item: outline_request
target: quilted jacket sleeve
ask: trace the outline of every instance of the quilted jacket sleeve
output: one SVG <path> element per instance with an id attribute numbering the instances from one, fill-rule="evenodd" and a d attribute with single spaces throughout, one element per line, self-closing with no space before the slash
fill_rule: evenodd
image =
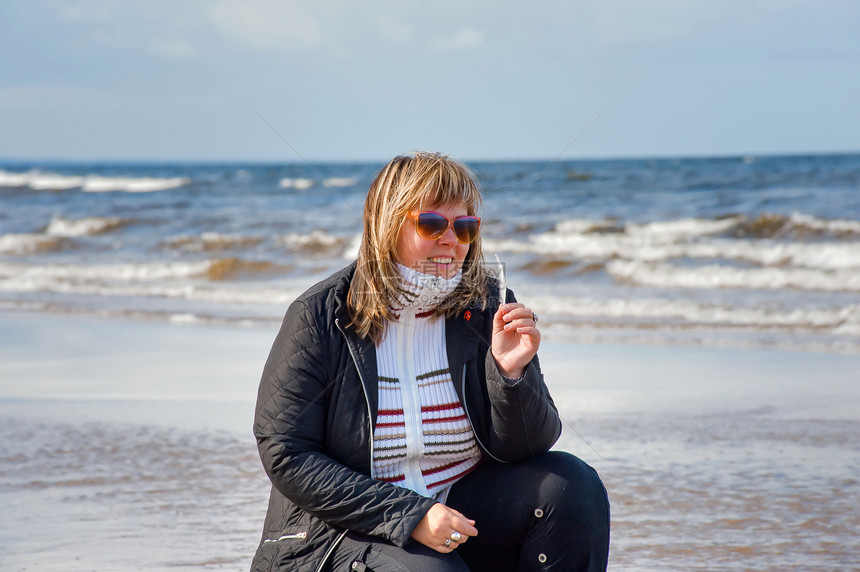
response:
<path id="1" fill-rule="evenodd" d="M 411 533 L 435 501 L 403 488 L 375 480 L 339 463 L 324 453 L 327 385 L 333 381 L 326 378 L 324 335 L 314 315 L 302 301 L 298 300 L 290 306 L 265 367 L 258 394 L 254 430 L 263 465 L 274 487 L 294 504 L 329 524 L 384 538 L 399 546 L 409 543 Z"/>
<path id="2" fill-rule="evenodd" d="M 490 422 L 491 430 L 488 448 L 491 453 L 500 460 L 513 463 L 522 462 L 549 450 L 560 436 L 562 428 L 559 414 L 546 386 L 537 355 L 529 363 L 520 382 L 512 386 L 503 380 L 491 351 L 487 349 L 485 360 L 485 371 L 490 407 Z M 517 302 L 513 292 L 508 289 L 506 302 Z M 490 329 L 488 339 L 493 334 Z"/>

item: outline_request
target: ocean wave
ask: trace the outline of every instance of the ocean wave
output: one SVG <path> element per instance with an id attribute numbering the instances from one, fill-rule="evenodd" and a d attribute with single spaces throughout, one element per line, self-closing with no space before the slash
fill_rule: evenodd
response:
<path id="1" fill-rule="evenodd" d="M 564 268 L 566 260 L 610 261 L 616 259 L 645 262 L 655 262 L 684 258 L 693 259 L 734 260 L 769 267 L 792 266 L 823 270 L 860 269 L 860 241 L 827 241 L 809 242 L 742 239 L 721 236 L 717 229 L 730 229 L 738 221 L 707 225 L 693 218 L 678 224 L 654 223 L 632 227 L 628 224 L 623 231 L 599 232 L 599 228 L 609 228 L 610 221 L 565 221 L 551 231 L 530 236 L 525 239 L 500 239 L 486 238 L 484 244 L 489 251 L 531 254 L 553 258 L 556 268 Z M 817 221 L 830 229 L 851 229 L 851 221 Z"/>
<path id="2" fill-rule="evenodd" d="M 84 191 L 91 192 L 123 191 L 128 192 L 146 192 L 166 190 L 191 184 L 191 179 L 187 177 L 162 178 L 156 177 L 107 177 L 96 175 L 64 175 L 52 173 L 45 173 L 35 170 L 22 173 L 9 172 L 0 170 L 0 187 L 28 187 L 34 190 L 45 191 L 59 191 L 80 188 Z"/>
<path id="3" fill-rule="evenodd" d="M 691 325 L 725 327 L 749 327 L 757 329 L 829 330 L 840 335 L 860 335 L 860 305 L 852 304 L 843 307 L 823 308 L 769 308 L 737 306 L 687 300 L 672 300 L 656 298 L 640 299 L 596 299 L 580 297 L 534 296 L 529 299 L 532 307 L 548 320 L 570 318 L 601 320 L 609 320 L 619 325 L 632 322 L 651 324 L 654 328 L 662 325 L 684 323 Z"/>
<path id="4" fill-rule="evenodd" d="M 317 253 L 330 253 L 343 249 L 353 239 L 350 237 L 338 236 L 329 234 L 321 230 L 314 230 L 309 233 L 303 234 L 296 233 L 280 236 L 275 239 L 275 242 L 292 250 L 310 254 Z"/>
<path id="5" fill-rule="evenodd" d="M 357 180 L 352 177 L 332 177 L 324 180 L 324 185 L 328 187 L 349 187 L 353 186 L 357 184 Z"/>
<path id="6" fill-rule="evenodd" d="M 163 241 L 161 244 L 167 247 L 192 252 L 198 252 L 221 251 L 256 246 L 262 242 L 263 238 L 255 236 L 231 235 L 223 234 L 215 232 L 205 232 L 198 236 L 181 235 Z"/>
<path id="7" fill-rule="evenodd" d="M 696 237 L 714 235 L 723 233 L 741 224 L 746 218 L 739 216 L 722 219 L 699 219 L 691 218 L 668 221 L 658 221 L 642 224 L 627 223 L 624 228 L 626 233 L 631 236 L 645 236 L 657 238 L 662 242 L 675 240 L 679 238 Z"/>
<path id="8" fill-rule="evenodd" d="M 285 273 L 291 269 L 291 267 L 267 261 L 251 261 L 233 257 L 211 260 L 206 273 L 207 278 L 211 280 L 231 280 L 243 277 L 251 277 L 272 276 Z"/>
<path id="9" fill-rule="evenodd" d="M 0 277 L 3 281 L 0 288 L 6 291 L 19 287 L 26 291 L 32 289 L 28 284 L 42 284 L 46 280 L 71 284 L 115 282 L 120 283 L 152 282 L 157 281 L 180 281 L 197 278 L 219 281 L 248 277 L 272 276 L 289 271 L 290 267 L 266 261 L 252 261 L 231 257 L 191 262 L 156 262 L 133 264 L 102 264 L 96 265 L 74 264 L 44 264 L 36 265 L 0 262 Z"/>
<path id="10" fill-rule="evenodd" d="M 315 184 L 314 180 L 305 178 L 282 178 L 279 182 L 279 188 L 293 188 L 299 190 L 303 190 L 311 187 Z"/>
<path id="11" fill-rule="evenodd" d="M 0 169 L 0 187 L 20 187 L 27 186 L 29 181 L 29 173 L 10 172 Z"/>
<path id="12" fill-rule="evenodd" d="M 721 289 L 768 289 L 772 290 L 789 289 L 836 292 L 860 292 L 860 273 L 854 271 L 832 270 L 827 271 L 804 268 L 741 268 L 716 265 L 710 265 L 690 268 L 664 264 L 656 264 L 639 261 L 614 260 L 607 264 L 607 273 L 620 282 L 644 286 L 664 288 Z"/>
<path id="13" fill-rule="evenodd" d="M 625 223 L 621 225 L 614 219 L 595 220 L 573 219 L 559 222 L 555 227 L 553 232 L 560 235 L 573 235 L 600 232 L 623 232 L 630 236 L 647 236 L 659 243 L 672 242 L 706 236 L 725 235 L 737 238 L 749 237 L 754 238 L 781 238 L 793 235 L 802 236 L 809 233 L 826 234 L 843 237 L 854 234 L 860 235 L 860 221 L 840 219 L 825 219 L 800 213 L 785 215 L 764 213 L 753 218 L 743 215 L 729 215 L 712 219 L 691 218 L 643 223 Z"/>
<path id="14" fill-rule="evenodd" d="M 121 191 L 133 193 L 139 193 L 161 191 L 191 185 L 191 179 L 187 177 L 159 178 L 153 177 L 134 178 L 130 177 L 110 177 L 88 176 L 81 188 L 86 192 L 100 192 Z"/>
<path id="15" fill-rule="evenodd" d="M 618 221 L 613 219 L 599 220 L 575 219 L 570 219 L 556 223 L 555 232 L 561 234 L 585 234 L 595 232 L 605 232 L 610 231 L 617 232 L 623 230 L 618 224 Z"/>
<path id="16" fill-rule="evenodd" d="M 837 219 L 822 219 L 809 215 L 795 213 L 790 216 L 791 223 L 797 228 L 829 233 L 835 235 L 860 235 L 860 221 Z"/>
<path id="17" fill-rule="evenodd" d="M 53 217 L 47 226 L 44 231 L 46 235 L 61 237 L 74 237 L 96 235 L 112 231 L 125 225 L 129 221 L 116 217 L 89 217 L 78 219 L 67 219 L 58 215 Z"/>
<path id="18" fill-rule="evenodd" d="M 0 262 L 0 278 L 6 279 L 7 283 L 12 280 L 23 283 L 30 280 L 48 279 L 81 282 L 106 281 L 118 281 L 122 282 L 149 281 L 205 277 L 214 262 L 210 260 L 192 262 L 158 262 L 131 264 L 44 264 L 36 265 Z"/>
<path id="19" fill-rule="evenodd" d="M 76 281 L 48 274 L 32 274 L 27 276 L 9 277 L 0 276 L 0 292 L 11 292 L 19 294 L 34 293 L 50 293 L 80 296 L 181 299 L 191 302 L 213 303 L 273 305 L 284 308 L 303 292 L 304 288 L 263 288 L 256 286 L 248 287 L 246 283 L 237 282 L 233 283 L 194 283 L 134 282 L 130 283 L 86 281 Z M 15 304 L 32 303 L 34 301 L 19 300 Z"/>
<path id="20" fill-rule="evenodd" d="M 20 234 L 8 234 L 0 236 L 0 253 L 7 254 L 32 254 L 46 252 L 52 252 L 60 250 L 66 245 L 66 241 L 64 237 L 60 236 L 47 236 L 43 234 L 25 233 Z"/>

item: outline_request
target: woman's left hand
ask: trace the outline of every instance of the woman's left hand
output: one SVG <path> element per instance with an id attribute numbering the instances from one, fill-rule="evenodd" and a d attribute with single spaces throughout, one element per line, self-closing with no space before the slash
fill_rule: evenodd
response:
<path id="1" fill-rule="evenodd" d="M 535 315 L 531 309 L 520 303 L 507 303 L 501 305 L 494 316 L 491 351 L 501 374 L 509 378 L 519 378 L 523 373 L 527 365 L 537 353 L 540 343 L 540 333 L 536 326 Z"/>

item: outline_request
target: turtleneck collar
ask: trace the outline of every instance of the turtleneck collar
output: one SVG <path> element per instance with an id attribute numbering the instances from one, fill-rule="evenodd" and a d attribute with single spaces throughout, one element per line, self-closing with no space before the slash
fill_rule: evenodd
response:
<path id="1" fill-rule="evenodd" d="M 397 294 L 397 298 L 393 302 L 393 309 L 398 316 L 402 310 L 413 309 L 417 312 L 433 310 L 449 294 L 458 286 L 462 278 L 462 269 L 453 277 L 449 279 L 422 273 L 416 270 L 397 263 L 397 268 L 400 274 L 402 290 Z"/>

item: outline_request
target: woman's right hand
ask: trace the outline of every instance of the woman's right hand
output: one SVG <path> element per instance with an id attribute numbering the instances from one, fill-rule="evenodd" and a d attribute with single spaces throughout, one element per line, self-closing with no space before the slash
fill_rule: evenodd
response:
<path id="1" fill-rule="evenodd" d="M 474 526 L 475 521 L 467 518 L 457 511 L 441 503 L 437 503 L 431 507 L 413 531 L 411 537 L 422 544 L 441 553 L 448 553 L 456 549 L 458 545 L 464 543 L 471 536 L 475 536 L 479 533 Z M 460 532 L 460 541 L 454 541 L 450 536 L 455 532 Z M 444 544 L 446 540 L 451 540 L 449 547 Z"/>

